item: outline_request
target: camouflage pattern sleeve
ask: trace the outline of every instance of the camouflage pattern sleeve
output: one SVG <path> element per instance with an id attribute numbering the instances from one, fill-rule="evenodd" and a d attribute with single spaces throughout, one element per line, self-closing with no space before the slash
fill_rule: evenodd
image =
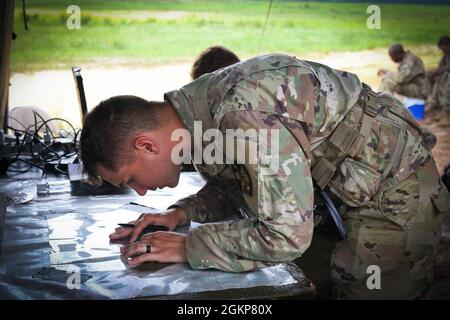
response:
<path id="1" fill-rule="evenodd" d="M 256 144 L 260 152 L 251 153 L 252 139 L 244 139 L 245 143 L 236 149 L 246 152 L 245 163 L 237 166 L 248 215 L 247 219 L 202 225 L 192 230 L 186 238 L 186 256 L 193 269 L 204 269 L 213 268 L 233 272 L 242 272 L 293 260 L 303 254 L 310 244 L 313 231 L 313 188 L 309 164 L 304 151 L 292 134 L 289 126 L 301 128 L 300 121 L 283 122 L 283 116 L 255 111 L 237 111 L 225 114 L 222 121 L 222 128 L 247 130 L 254 129 L 270 131 L 267 139 L 258 138 Z M 278 134 L 278 139 L 272 138 Z"/>
<path id="2" fill-rule="evenodd" d="M 398 71 L 394 73 L 391 73 L 390 77 L 397 83 L 400 84 L 409 82 L 413 73 L 414 64 L 414 60 L 406 58 L 402 61 L 398 67 Z"/>
<path id="3" fill-rule="evenodd" d="M 211 116 L 212 127 L 224 132 L 235 129 L 247 132 L 252 129 L 258 131 L 274 129 L 278 134 L 278 151 L 270 153 L 270 157 L 261 156 L 261 152 L 255 156 L 257 161 L 250 161 L 251 147 L 255 145 L 261 150 L 272 150 L 272 140 L 247 139 L 238 135 L 229 141 L 242 142 L 241 151 L 233 154 L 248 154 L 242 163 L 226 152 L 227 159 L 234 160 L 226 168 L 232 167 L 237 180 L 240 184 L 245 219 L 202 225 L 191 231 L 186 237 L 186 256 L 193 269 L 213 268 L 227 271 L 240 272 L 291 261 L 300 256 L 309 247 L 313 231 L 313 189 L 310 169 L 312 160 L 311 150 L 318 146 L 334 129 L 358 99 L 362 86 L 356 75 L 332 69 L 323 65 L 308 61 L 303 61 L 284 55 L 274 54 L 254 58 L 229 67 L 219 72 L 206 75 L 176 91 L 167 93 L 165 97 L 177 110 L 189 131 L 193 132 L 194 120 L 208 121 L 208 111 Z M 182 207 L 193 206 L 190 216 L 203 216 L 205 221 L 210 221 L 209 214 L 214 218 L 227 215 L 216 210 L 222 205 L 216 202 L 230 201 L 230 195 L 222 185 L 222 167 L 215 165 L 196 165 L 196 169 L 205 177 L 214 181 L 214 188 L 207 187 L 204 191 L 204 203 L 201 196 L 195 195 L 189 200 L 182 200 Z M 271 170 L 273 166 L 267 164 L 276 164 L 276 170 Z M 230 208 L 228 202 L 224 208 Z"/>
<path id="4" fill-rule="evenodd" d="M 450 72 L 450 55 L 444 55 L 439 62 L 438 67 L 434 72 L 434 75 L 437 76 L 442 74 L 445 72 Z"/>
<path id="5" fill-rule="evenodd" d="M 420 74 L 425 74 L 425 72 L 423 64 L 419 58 L 415 57 L 411 52 L 407 52 L 404 59 L 399 65 L 397 73 L 392 73 L 392 78 L 396 83 L 400 84 L 407 83 L 411 81 Z"/>
<path id="6" fill-rule="evenodd" d="M 188 222 L 193 221 L 202 223 L 222 220 L 231 217 L 237 213 L 240 206 L 242 206 L 244 202 L 242 195 L 240 182 L 235 179 L 221 179 L 217 177 L 216 178 L 208 179 L 207 184 L 197 193 L 180 200 L 168 208 L 179 207 L 184 209 L 187 214 Z M 220 175 L 223 176 L 225 172 Z"/>

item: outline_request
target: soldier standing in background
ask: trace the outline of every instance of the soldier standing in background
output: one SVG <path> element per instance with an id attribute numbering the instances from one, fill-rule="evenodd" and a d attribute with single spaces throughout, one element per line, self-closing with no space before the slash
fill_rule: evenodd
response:
<path id="1" fill-rule="evenodd" d="M 416 298 L 432 279 L 433 256 L 440 238 L 441 212 L 449 208 L 449 194 L 441 183 L 430 151 L 435 142 L 435 137 L 417 124 L 406 109 L 390 95 L 377 95 L 353 74 L 332 69 L 321 64 L 299 60 L 285 55 L 274 54 L 254 58 L 208 74 L 179 89 L 165 94 L 165 102 L 149 102 L 133 96 L 114 97 L 104 101 L 86 116 L 80 141 L 81 157 L 87 174 L 94 180 L 103 179 L 117 186 L 128 186 L 143 196 L 149 190 L 177 185 L 181 166 L 173 162 L 173 150 L 179 148 L 180 140 L 171 138 L 174 130 L 185 129 L 194 137 L 196 121 L 201 121 L 204 130 L 212 128 L 226 135 L 225 141 L 233 146 L 231 155 L 226 151 L 226 163 L 193 162 L 197 170 L 208 183 L 196 194 L 180 200 L 160 214 L 146 214 L 137 219 L 135 229 L 119 228 L 110 236 L 112 240 L 130 236 L 130 243 L 120 251 L 133 267 L 148 261 L 169 262 L 188 262 L 193 269 L 216 269 L 233 272 L 243 272 L 297 259 L 307 275 L 316 285 L 324 298 L 333 290 L 336 298 Z M 331 241 L 314 227 L 313 210 L 314 199 L 313 182 L 343 204 L 338 207 L 347 231 L 347 238 L 337 242 Z M 153 224 L 165 225 L 172 230 L 191 221 L 205 223 L 185 235 L 172 232 L 159 232 L 138 237 L 145 226 Z M 265 130 L 277 132 L 279 139 L 274 141 L 237 135 L 229 141 L 226 130 Z M 374 289 L 367 284 L 369 266 L 376 266 L 380 271 L 381 286 Z M 214 142 L 194 141 L 193 153 L 207 150 Z M 271 151 L 254 154 L 249 151 L 255 144 L 259 150 Z M 236 220 L 237 211 L 247 213 Z M 235 161 L 243 154 L 245 162 Z M 276 145 L 279 151 L 271 152 Z"/>
<path id="2" fill-rule="evenodd" d="M 378 75 L 382 77 L 379 91 L 393 94 L 393 93 L 412 98 L 424 99 L 425 100 L 429 93 L 429 85 L 422 60 L 409 51 L 405 51 L 401 44 L 394 44 L 389 49 L 388 53 L 393 62 L 398 63 L 398 68 L 397 72 L 393 72 L 382 69 L 378 70 Z"/>

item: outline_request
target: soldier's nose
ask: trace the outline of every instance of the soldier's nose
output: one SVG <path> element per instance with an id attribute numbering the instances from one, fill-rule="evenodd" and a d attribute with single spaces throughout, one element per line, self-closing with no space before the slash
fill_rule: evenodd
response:
<path id="1" fill-rule="evenodd" d="M 133 189 L 134 189 L 136 193 L 137 193 L 141 196 L 144 196 L 146 194 L 147 190 L 144 188 L 138 188 L 134 187 Z"/>

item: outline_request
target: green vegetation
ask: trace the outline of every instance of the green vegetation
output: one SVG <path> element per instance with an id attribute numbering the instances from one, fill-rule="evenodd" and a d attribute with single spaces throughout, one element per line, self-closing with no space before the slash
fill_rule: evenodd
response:
<path id="1" fill-rule="evenodd" d="M 256 55 L 269 1 L 159 1 L 59 0 L 35 1 L 27 0 L 27 8 L 29 31 L 24 30 L 20 1 L 16 1 L 14 29 L 19 37 L 13 42 L 12 63 L 13 71 L 27 71 L 50 68 L 66 67 L 84 63 L 151 65 L 192 59 L 202 50 L 210 45 L 221 44 L 229 47 L 242 56 Z M 389 46 L 393 42 L 401 42 L 405 44 L 434 44 L 441 35 L 449 33 L 448 22 L 450 6 L 381 4 L 381 30 L 371 30 L 367 28 L 366 21 L 369 15 L 366 11 L 368 4 L 358 3 L 327 3 L 278 1 L 274 0 L 268 26 L 261 47 L 261 52 L 287 52 L 299 55 L 309 52 L 350 51 Z M 81 30 L 69 30 L 66 25 L 67 16 L 66 8 L 75 2 L 81 9 Z"/>

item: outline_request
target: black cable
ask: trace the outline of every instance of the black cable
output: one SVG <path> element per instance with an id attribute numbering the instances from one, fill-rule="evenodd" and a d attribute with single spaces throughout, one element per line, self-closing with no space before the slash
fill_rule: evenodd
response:
<path id="1" fill-rule="evenodd" d="M 34 109 L 33 111 L 36 117 L 36 114 L 42 121 L 43 122 L 47 121 L 36 111 Z M 53 132 L 50 127 L 46 124 L 45 126 L 47 131 L 50 132 L 50 133 L 53 139 L 54 137 L 54 136 Z M 36 130 L 36 125 L 35 128 Z"/>
<path id="2" fill-rule="evenodd" d="M 55 154 L 58 160 L 59 159 L 62 157 L 57 153 L 58 152 L 50 148 L 51 145 L 48 146 L 44 144 L 44 143 L 39 140 L 34 140 L 38 143 L 41 144 L 44 148 L 45 149 Z M 43 152 L 42 151 L 38 153 L 40 154 L 39 155 Z M 56 160 L 55 158 L 54 160 Z"/>
<path id="3" fill-rule="evenodd" d="M 27 135 L 29 135 L 33 138 L 35 137 L 28 132 L 24 132 L 24 136 L 20 145 L 18 151 L 13 159 L 11 160 L 10 165 L 15 162 L 18 161 L 22 161 L 35 166 L 40 169 L 43 170 L 43 168 L 36 165 L 24 159 L 19 158 L 20 156 L 23 152 L 24 146 L 26 146 L 26 139 Z M 53 160 L 55 160 L 62 158 L 61 157 L 57 152 L 49 148 L 39 140 L 34 140 L 41 144 L 46 148 L 57 156 L 57 158 Z M 40 154 L 39 152 L 38 159 L 43 163 L 49 163 L 49 160 L 45 161 L 45 160 L 40 158 Z M 30 143 L 30 152 L 33 157 L 34 153 L 32 149 L 32 143 Z M 25 172 L 28 171 L 27 169 Z"/>
<path id="4" fill-rule="evenodd" d="M 60 156 L 62 160 L 64 158 L 69 158 L 77 154 L 77 151 L 72 151 L 74 152 L 71 152 L 64 154 Z"/>
<path id="5" fill-rule="evenodd" d="M 34 122 L 34 126 L 35 132 L 36 134 L 37 122 L 37 118 L 35 110 L 31 110 L 33 111 Z"/>
<path id="6" fill-rule="evenodd" d="M 23 17 L 25 30 L 28 30 L 28 25 L 27 21 L 26 8 L 25 0 L 22 0 L 22 5 Z"/>
<path id="7" fill-rule="evenodd" d="M 69 175 L 67 170 L 67 172 L 66 172 L 58 168 L 58 167 L 61 163 L 62 159 L 61 159 L 57 162 L 59 163 L 55 166 L 55 170 L 63 174 L 68 176 Z"/>
<path id="8" fill-rule="evenodd" d="M 8 168 L 7 171 L 15 172 L 18 174 L 27 172 L 35 167 L 45 172 L 45 164 L 53 164 L 54 160 L 59 162 L 53 168 L 58 172 L 62 174 L 68 175 L 68 173 L 60 168 L 62 160 L 73 156 L 78 153 L 77 138 L 81 131 L 81 129 L 76 130 L 70 122 L 61 118 L 51 118 L 45 121 L 38 112 L 33 111 L 35 119 L 35 131 L 33 135 L 29 131 L 16 129 L 17 128 L 7 127 L 18 133 L 23 134 L 22 140 L 20 144 L 17 152 L 10 162 L 8 166 L 18 161 L 22 161 L 30 165 L 29 168 L 22 170 L 17 170 L 13 168 Z M 73 149 L 68 145 L 63 143 L 57 142 L 47 145 L 40 140 L 38 133 L 44 126 L 49 130 L 53 138 L 54 134 L 48 125 L 49 121 L 61 121 L 67 123 L 71 128 L 73 132 Z M 23 154 L 28 142 L 30 147 L 30 154 L 32 157 L 33 162 L 20 158 L 19 157 Z M 36 154 L 33 150 L 33 143 L 40 144 L 43 149 Z M 41 118 L 44 121 L 37 128 L 37 117 Z M 64 150 L 55 150 L 55 147 L 59 147 L 62 146 Z M 27 142 L 28 135 L 31 137 L 31 141 Z M 40 162 L 41 166 L 35 163 Z M 16 120 L 19 124 L 24 125 Z"/>
<path id="9" fill-rule="evenodd" d="M 30 134 L 27 132 L 25 132 L 25 134 L 23 138 L 20 147 L 19 145 L 19 149 L 18 152 L 13 160 L 16 160 L 20 155 L 22 151 L 22 147 L 23 148 L 26 141 L 26 136 Z"/>
<path id="10" fill-rule="evenodd" d="M 45 150 L 47 150 L 52 153 L 57 157 L 57 159 L 61 158 L 61 154 L 60 156 L 57 151 L 56 151 L 51 148 L 49 148 L 55 144 L 56 143 L 52 143 L 52 144 L 48 146 L 43 143 L 44 142 L 39 141 L 37 142 L 43 146 Z M 44 151 L 39 152 L 41 153 Z"/>
<path id="11" fill-rule="evenodd" d="M 48 128 L 47 123 L 51 121 L 62 121 L 66 123 L 70 126 L 73 131 L 73 144 L 74 148 L 76 151 L 75 153 L 77 153 L 77 148 L 76 141 L 78 134 L 78 133 L 70 122 L 64 119 L 60 118 L 52 118 L 45 121 L 41 124 L 37 130 L 38 132 L 45 124 Z M 58 154 L 57 152 L 46 146 L 39 141 L 44 147 L 46 149 L 50 151 L 55 154 L 56 158 L 53 158 L 49 160 L 43 160 L 41 154 L 39 154 L 39 156 L 40 160 L 45 162 L 46 163 L 57 160 L 61 160 L 63 158 L 67 158 L 73 155 L 68 150 L 62 155 Z M 66 147 L 66 145 L 62 144 L 62 145 Z M 55 169 L 57 169 L 56 166 Z M 53 137 L 53 132 L 52 135 Z"/>
<path id="12" fill-rule="evenodd" d="M 16 128 L 10 127 L 12 126 L 7 126 L 7 128 L 12 130 L 16 132 L 25 133 L 27 132 L 25 130 L 21 130 Z"/>
<path id="13" fill-rule="evenodd" d="M 20 124 L 24 129 L 25 130 L 29 129 L 20 121 L 16 118 L 9 115 L 8 114 L 8 118 L 9 118 L 15 121 L 19 124 Z M 18 129 L 12 129 L 15 130 L 20 130 Z"/>
<path id="14" fill-rule="evenodd" d="M 264 23 L 262 32 L 258 46 L 257 53 L 258 55 L 260 52 L 262 41 L 264 37 L 265 33 L 269 18 L 271 12 L 272 4 L 273 0 L 269 0 L 269 6 L 266 14 L 265 23 Z"/>
<path id="15" fill-rule="evenodd" d="M 68 124 L 71 128 L 74 133 L 74 137 L 76 134 L 76 130 L 70 122 L 64 119 L 56 117 L 57 118 L 51 118 L 43 122 L 45 123 L 41 124 L 37 130 L 38 131 L 40 131 L 44 125 L 51 121 L 62 121 Z"/>

